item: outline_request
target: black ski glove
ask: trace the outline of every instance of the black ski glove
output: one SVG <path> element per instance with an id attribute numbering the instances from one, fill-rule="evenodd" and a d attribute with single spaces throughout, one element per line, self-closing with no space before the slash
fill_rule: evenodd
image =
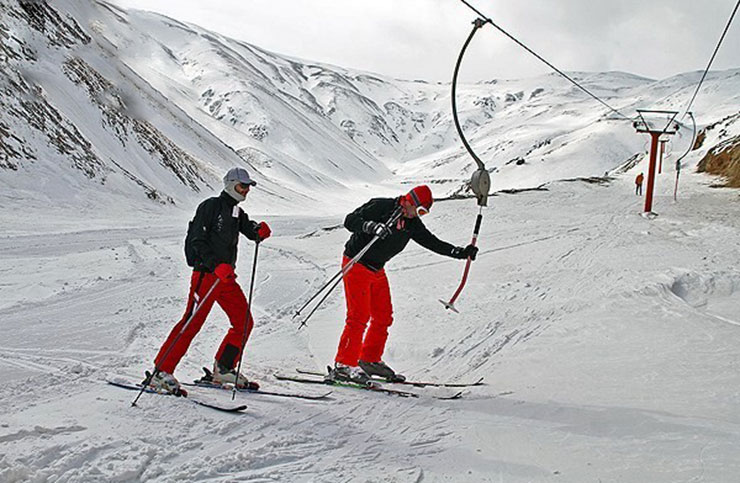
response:
<path id="1" fill-rule="evenodd" d="M 372 235 L 377 235 L 381 240 L 391 235 L 391 230 L 384 224 L 380 222 L 372 221 L 365 221 L 362 226 L 362 232 Z"/>
<path id="2" fill-rule="evenodd" d="M 465 259 L 469 258 L 474 261 L 476 258 L 478 252 L 478 248 L 471 244 L 465 247 L 457 247 L 453 248 L 452 253 L 453 258 L 461 259 Z"/>

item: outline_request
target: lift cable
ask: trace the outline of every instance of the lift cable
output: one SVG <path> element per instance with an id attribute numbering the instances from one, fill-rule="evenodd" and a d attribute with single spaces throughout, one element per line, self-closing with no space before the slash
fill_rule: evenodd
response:
<path id="1" fill-rule="evenodd" d="M 689 103 L 688 104 L 681 119 L 685 118 L 690 110 L 693 103 L 696 98 L 701 87 L 721 46 L 738 10 L 740 7 L 740 0 L 738 0 L 723 32 L 715 49 L 703 74 Z"/>
<path id="2" fill-rule="evenodd" d="M 634 120 L 623 114 L 618 110 L 614 108 L 600 98 L 584 87 L 571 77 L 538 54 L 533 50 L 498 25 L 490 18 L 486 16 L 465 0 L 460 1 L 472 10 L 483 19 L 484 22 L 490 24 L 532 55 L 573 84 L 588 95 L 606 107 L 611 111 L 626 120 Z"/>

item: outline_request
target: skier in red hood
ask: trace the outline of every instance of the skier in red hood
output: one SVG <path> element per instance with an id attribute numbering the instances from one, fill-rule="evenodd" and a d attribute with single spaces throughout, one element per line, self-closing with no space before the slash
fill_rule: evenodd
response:
<path id="1" fill-rule="evenodd" d="M 454 246 L 437 238 L 423 224 L 420 217 L 428 213 L 433 203 L 432 193 L 428 185 L 414 187 L 408 194 L 395 198 L 374 198 L 346 216 L 344 226 L 353 234 L 345 245 L 343 267 L 364 248 L 376 235 L 380 238 L 350 269 L 343 277 L 347 311 L 345 327 L 340 339 L 334 367 L 327 378 L 367 384 L 372 376 L 378 376 L 388 380 L 403 381 L 405 377 L 397 373 L 381 360 L 388 335 L 388 329 L 393 320 L 390 290 L 384 267 L 385 263 L 403 250 L 411 239 L 423 247 L 441 255 L 463 260 L 469 258 L 475 260 L 478 249 L 472 245 L 464 247 Z"/>

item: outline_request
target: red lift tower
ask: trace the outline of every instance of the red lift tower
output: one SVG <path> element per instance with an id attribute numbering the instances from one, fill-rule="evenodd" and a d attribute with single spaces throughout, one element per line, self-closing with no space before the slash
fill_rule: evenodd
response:
<path id="1" fill-rule="evenodd" d="M 677 125 L 673 122 L 678 114 L 678 111 L 650 110 L 645 110 L 637 109 L 639 119 L 633 123 L 638 133 L 645 133 L 650 134 L 651 138 L 650 158 L 648 171 L 647 186 L 644 209 L 644 214 L 651 214 L 655 179 L 656 163 L 658 155 L 659 144 L 661 136 L 668 136 L 677 133 Z"/>

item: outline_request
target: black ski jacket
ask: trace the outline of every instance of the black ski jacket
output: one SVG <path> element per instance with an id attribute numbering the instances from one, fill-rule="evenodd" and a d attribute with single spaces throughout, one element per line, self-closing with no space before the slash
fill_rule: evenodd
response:
<path id="1" fill-rule="evenodd" d="M 188 232 L 191 233 L 191 243 L 194 256 L 194 269 L 198 271 L 212 272 L 219 264 L 224 263 L 235 266 L 237 255 L 237 247 L 239 232 L 251 240 L 257 240 L 259 224 L 250 220 L 246 213 L 237 206 L 237 201 L 226 192 L 222 192 L 220 196 L 207 199 L 198 206 L 194 217 L 190 224 Z"/>
<path id="2" fill-rule="evenodd" d="M 441 255 L 452 257 L 454 246 L 439 239 L 428 230 L 419 218 L 408 219 L 402 216 L 391 228 L 391 235 L 375 242 L 371 248 L 360 258 L 359 263 L 374 271 L 378 271 L 382 269 L 387 261 L 402 251 L 411 239 L 423 247 Z M 353 233 L 345 245 L 344 254 L 350 258 L 354 257 L 372 240 L 373 236 L 362 231 L 364 222 L 371 221 L 386 223 L 399 207 L 400 197 L 398 198 L 374 198 L 346 216 L 344 226 Z"/>

